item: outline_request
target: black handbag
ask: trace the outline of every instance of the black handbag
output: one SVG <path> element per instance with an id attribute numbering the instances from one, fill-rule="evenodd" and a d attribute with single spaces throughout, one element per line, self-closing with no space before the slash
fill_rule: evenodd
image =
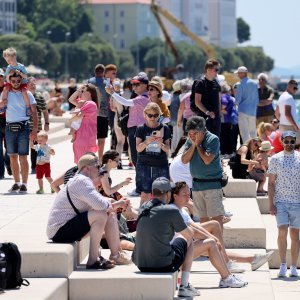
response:
<path id="1" fill-rule="evenodd" d="M 8 129 L 11 132 L 18 132 L 22 130 L 24 126 L 25 125 L 21 122 L 13 122 L 11 123 L 7 123 Z"/>

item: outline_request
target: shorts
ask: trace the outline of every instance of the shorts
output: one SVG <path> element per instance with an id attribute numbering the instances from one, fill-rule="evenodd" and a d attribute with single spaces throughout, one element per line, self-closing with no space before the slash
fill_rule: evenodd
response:
<path id="1" fill-rule="evenodd" d="M 277 209 L 276 218 L 277 223 L 277 227 L 279 227 L 285 225 L 291 228 L 293 228 L 300 229 L 300 203 L 292 203 L 276 202 L 275 205 Z"/>
<path id="2" fill-rule="evenodd" d="M 28 155 L 29 155 L 29 146 L 30 126 L 28 121 L 19 132 L 13 132 L 9 131 L 8 126 L 6 126 L 5 131 L 5 137 L 7 148 L 7 154 L 10 155 L 17 154 L 21 156 Z"/>
<path id="3" fill-rule="evenodd" d="M 152 185 L 153 181 L 159 177 L 165 177 L 169 179 L 169 170 L 168 166 L 164 167 L 151 167 L 138 162 L 136 166 L 136 187 L 138 191 L 146 193 L 152 193 Z"/>
<path id="4" fill-rule="evenodd" d="M 53 242 L 58 243 L 72 243 L 76 241 L 80 241 L 90 230 L 90 225 L 88 219 L 88 212 L 84 212 L 77 215 L 73 218 L 70 220 L 59 229 L 52 239 Z"/>
<path id="5" fill-rule="evenodd" d="M 107 138 L 108 134 L 108 127 L 109 121 L 107 117 L 98 116 L 97 119 L 97 139 L 100 139 Z"/>
<path id="6" fill-rule="evenodd" d="M 153 272 L 166 273 L 173 272 L 171 273 L 178 271 L 185 259 L 187 251 L 187 243 L 185 239 L 181 238 L 176 238 L 171 245 L 172 250 L 173 248 L 174 253 L 174 257 L 171 265 L 165 267 L 157 268 L 147 268 L 139 267 L 140 271 L 143 272 Z"/>
<path id="7" fill-rule="evenodd" d="M 257 182 L 260 182 L 265 180 L 266 178 L 265 172 L 263 170 L 254 168 L 249 172 L 249 177 Z"/>
<path id="8" fill-rule="evenodd" d="M 223 200 L 223 196 L 222 189 L 211 189 L 213 190 L 195 191 L 192 192 L 193 196 L 193 200 L 196 214 L 201 218 L 208 217 L 212 217 L 223 216 L 225 212 L 222 200 Z"/>
<path id="9" fill-rule="evenodd" d="M 37 164 L 36 167 L 36 178 L 38 179 L 42 179 L 44 175 L 47 178 L 51 177 L 51 172 L 50 163 L 46 163 L 41 165 L 39 164 Z"/>

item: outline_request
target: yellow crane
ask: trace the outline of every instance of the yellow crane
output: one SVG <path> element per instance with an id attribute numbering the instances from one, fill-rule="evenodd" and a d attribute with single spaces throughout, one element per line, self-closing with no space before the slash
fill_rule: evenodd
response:
<path id="1" fill-rule="evenodd" d="M 201 38 L 194 33 L 189 30 L 185 25 L 172 14 L 167 10 L 158 5 L 157 5 L 155 0 L 151 0 L 151 9 L 159 24 L 161 28 L 166 39 L 167 44 L 168 44 L 171 49 L 177 63 L 178 60 L 179 62 L 177 51 L 168 33 L 166 28 L 163 23 L 160 17 L 160 15 L 164 16 L 167 20 L 179 29 L 187 36 L 193 40 L 196 44 L 200 48 L 205 52 L 208 58 L 216 58 L 216 54 L 214 49 L 211 45 L 206 42 Z"/>

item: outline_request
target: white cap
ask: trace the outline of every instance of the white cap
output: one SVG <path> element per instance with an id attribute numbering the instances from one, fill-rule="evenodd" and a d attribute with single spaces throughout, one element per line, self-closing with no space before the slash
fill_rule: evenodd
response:
<path id="1" fill-rule="evenodd" d="M 247 73 L 248 71 L 248 70 L 245 66 L 242 66 L 238 67 L 238 69 L 233 73 Z"/>
<path id="2" fill-rule="evenodd" d="M 257 78 L 259 81 L 262 77 L 263 78 L 267 81 L 268 79 L 268 75 L 264 73 L 260 73 Z"/>

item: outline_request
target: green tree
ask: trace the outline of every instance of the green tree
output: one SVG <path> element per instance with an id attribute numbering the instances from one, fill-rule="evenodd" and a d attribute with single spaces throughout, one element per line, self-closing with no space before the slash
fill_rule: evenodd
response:
<path id="1" fill-rule="evenodd" d="M 66 33 L 69 32 L 70 28 L 62 21 L 57 19 L 51 18 L 49 18 L 39 26 L 37 30 L 37 34 L 39 38 L 43 39 L 45 38 L 49 38 L 52 42 L 56 43 L 63 42 L 66 40 Z"/>
<path id="2" fill-rule="evenodd" d="M 237 21 L 237 26 L 238 42 L 241 43 L 245 42 L 246 41 L 250 40 L 250 27 L 242 18 L 238 18 Z"/>
<path id="3" fill-rule="evenodd" d="M 35 39 L 37 35 L 32 22 L 28 22 L 26 16 L 19 14 L 17 14 L 17 33 L 25 35 L 32 39 Z"/>
<path id="4" fill-rule="evenodd" d="M 118 53 L 119 58 L 118 69 L 118 77 L 121 78 L 125 78 L 132 77 L 135 73 L 136 71 L 135 66 L 134 59 L 131 53 L 126 51 L 123 51 Z"/>

